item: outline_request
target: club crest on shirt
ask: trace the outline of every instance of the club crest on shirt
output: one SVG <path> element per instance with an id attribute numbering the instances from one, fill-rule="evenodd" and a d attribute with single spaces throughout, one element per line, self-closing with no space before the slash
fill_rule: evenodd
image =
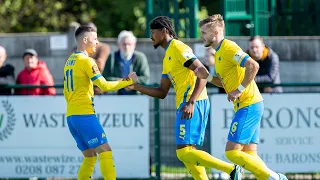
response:
<path id="1" fill-rule="evenodd" d="M 99 73 L 99 69 L 98 69 L 97 65 L 93 65 L 92 67 L 92 71 L 94 75 L 95 74 Z"/>
<path id="2" fill-rule="evenodd" d="M 239 63 L 240 63 L 240 61 L 245 54 L 242 50 L 238 50 L 240 51 L 237 51 L 233 58 L 233 60 L 234 60 Z"/>
<path id="3" fill-rule="evenodd" d="M 182 53 L 182 56 L 187 60 L 191 59 L 192 58 L 196 56 L 191 52 L 187 51 L 186 51 Z"/>

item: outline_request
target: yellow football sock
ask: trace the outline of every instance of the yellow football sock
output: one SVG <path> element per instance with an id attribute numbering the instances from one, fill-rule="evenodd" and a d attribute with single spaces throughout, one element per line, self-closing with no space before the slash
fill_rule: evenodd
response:
<path id="1" fill-rule="evenodd" d="M 255 176 L 257 180 L 267 180 L 270 175 L 269 170 L 269 169 L 253 156 L 241 151 L 242 150 L 229 150 L 231 151 L 226 151 L 226 157 L 232 162 L 241 166 L 245 169 L 253 173 Z"/>
<path id="2" fill-rule="evenodd" d="M 267 166 L 263 160 L 261 159 L 257 153 L 257 151 L 242 151 L 244 152 L 248 154 L 249 154 L 254 157 L 262 164 L 266 167 L 267 167 Z"/>
<path id="3" fill-rule="evenodd" d="M 107 151 L 99 154 L 100 163 L 100 167 L 102 175 L 105 180 L 116 180 L 116 172 L 113 159 L 112 156 L 112 151 Z"/>
<path id="4" fill-rule="evenodd" d="M 183 162 L 184 164 L 187 168 L 189 172 L 195 180 L 209 180 L 207 175 L 206 172 L 205 167 L 201 166 L 197 166 L 193 164 L 187 162 Z"/>
<path id="5" fill-rule="evenodd" d="M 208 153 L 207 152 L 195 149 L 191 146 L 189 146 L 184 148 L 183 148 L 176 151 L 178 158 L 183 162 L 188 162 L 195 165 L 202 166 L 215 169 L 220 170 L 229 174 L 234 170 L 234 165 L 223 161 L 212 156 Z"/>
<path id="6" fill-rule="evenodd" d="M 81 180 L 90 180 L 93 173 L 95 164 L 97 159 L 97 157 L 84 157 L 84 159 L 82 163 L 78 172 L 78 179 Z"/>

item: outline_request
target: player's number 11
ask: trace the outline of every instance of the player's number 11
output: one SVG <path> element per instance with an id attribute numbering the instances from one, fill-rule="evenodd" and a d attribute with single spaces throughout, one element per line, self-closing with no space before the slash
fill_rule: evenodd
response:
<path id="1" fill-rule="evenodd" d="M 74 91 L 73 78 L 73 71 L 72 69 L 68 69 L 68 71 L 67 69 L 65 73 L 66 77 L 66 87 L 68 92 L 69 92 L 71 88 L 71 91 Z"/>

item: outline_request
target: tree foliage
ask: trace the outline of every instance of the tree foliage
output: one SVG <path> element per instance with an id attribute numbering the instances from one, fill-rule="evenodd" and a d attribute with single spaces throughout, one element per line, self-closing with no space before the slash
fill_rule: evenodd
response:
<path id="1" fill-rule="evenodd" d="M 98 28 L 100 36 L 109 37 L 115 37 L 122 29 L 133 30 L 138 35 L 144 35 L 141 31 L 142 27 L 138 20 L 143 16 L 144 0 L 138 0 L 134 1 L 130 0 L 113 1 L 97 0 L 83 0 L 85 1 L 75 0 L 72 1 L 68 0 L 0 0 L 0 32 L 6 33 L 29 32 L 49 32 L 58 31 L 62 32 L 67 31 L 71 22 L 77 22 L 81 23 L 94 22 Z"/>
<path id="2" fill-rule="evenodd" d="M 99 35 L 105 37 L 115 37 L 123 30 L 129 30 L 133 31 L 135 35 L 139 37 L 143 37 L 145 28 L 144 27 L 144 22 L 141 18 L 143 19 L 144 15 L 145 4 L 145 0 L 121 0 L 115 1 L 95 0 L 91 0 L 88 6 L 96 10 L 96 16 L 91 20 L 98 26 Z"/>
<path id="3" fill-rule="evenodd" d="M 56 1 L 48 0 L 0 0 L 0 32 L 12 33 L 19 32 L 39 32 L 62 31 L 66 31 L 70 22 L 82 19 L 86 19 L 84 18 L 94 16 L 95 11 L 87 11 L 88 7 L 85 1 L 76 1 L 60 0 Z"/>
<path id="4" fill-rule="evenodd" d="M 98 28 L 99 36 L 104 37 L 116 37 L 121 30 L 132 30 L 137 37 L 144 37 L 146 28 L 146 19 L 145 15 L 146 1 L 144 0 L 79 0 L 0 0 L 0 32 L 7 33 L 32 32 L 63 32 L 67 31 L 71 22 L 85 23 L 90 22 L 95 23 Z M 200 16 L 204 14 L 202 10 L 202 14 L 200 11 Z M 204 2 L 209 2 L 208 0 L 204 0 Z"/>

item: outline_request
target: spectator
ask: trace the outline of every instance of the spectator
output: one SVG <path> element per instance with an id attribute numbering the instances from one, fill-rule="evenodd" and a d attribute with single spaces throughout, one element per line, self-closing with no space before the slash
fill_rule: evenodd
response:
<path id="1" fill-rule="evenodd" d="M 281 83 L 280 78 L 279 62 L 279 58 L 277 54 L 270 48 L 266 46 L 265 45 L 261 36 L 255 36 L 249 39 L 249 47 L 248 54 L 259 63 L 260 68 L 255 78 L 256 83 L 262 83 L 279 84 Z M 267 93 L 279 93 L 283 92 L 282 87 L 264 87 L 260 88 L 259 86 L 260 92 Z"/>
<path id="2" fill-rule="evenodd" d="M 204 66 L 206 67 L 210 74 L 215 74 L 215 54 L 216 50 L 211 47 L 209 47 L 206 49 L 206 53 L 204 59 Z M 225 93 L 225 92 L 224 88 L 218 87 L 218 92 L 221 93 Z"/>
<path id="3" fill-rule="evenodd" d="M 10 95 L 12 94 L 11 89 L 5 88 L 3 88 L 9 84 L 14 84 L 15 80 L 14 73 L 14 68 L 13 66 L 9 64 L 5 64 L 6 57 L 6 51 L 4 47 L 0 46 L 0 95 Z"/>
<path id="4" fill-rule="evenodd" d="M 22 56 L 25 68 L 20 72 L 17 78 L 16 83 L 17 84 L 39 85 L 46 85 L 50 86 L 54 85 L 54 81 L 52 76 L 49 71 L 45 62 L 39 60 L 37 52 L 33 49 L 26 49 Z M 16 89 L 15 94 L 22 95 L 53 95 L 57 94 L 55 88 L 35 88 L 31 89 Z"/>
<path id="5" fill-rule="evenodd" d="M 119 33 L 117 41 L 119 50 L 111 54 L 106 63 L 105 70 L 102 75 L 108 80 L 112 81 L 124 78 L 132 71 L 136 72 L 138 79 L 137 83 L 143 84 L 147 84 L 150 76 L 149 65 L 146 57 L 144 53 L 135 50 L 136 44 L 137 39 L 136 38 L 131 31 L 124 30 Z M 137 94 L 137 91 L 133 90 L 125 89 L 120 89 L 118 92 L 119 95 L 128 95 Z"/>

